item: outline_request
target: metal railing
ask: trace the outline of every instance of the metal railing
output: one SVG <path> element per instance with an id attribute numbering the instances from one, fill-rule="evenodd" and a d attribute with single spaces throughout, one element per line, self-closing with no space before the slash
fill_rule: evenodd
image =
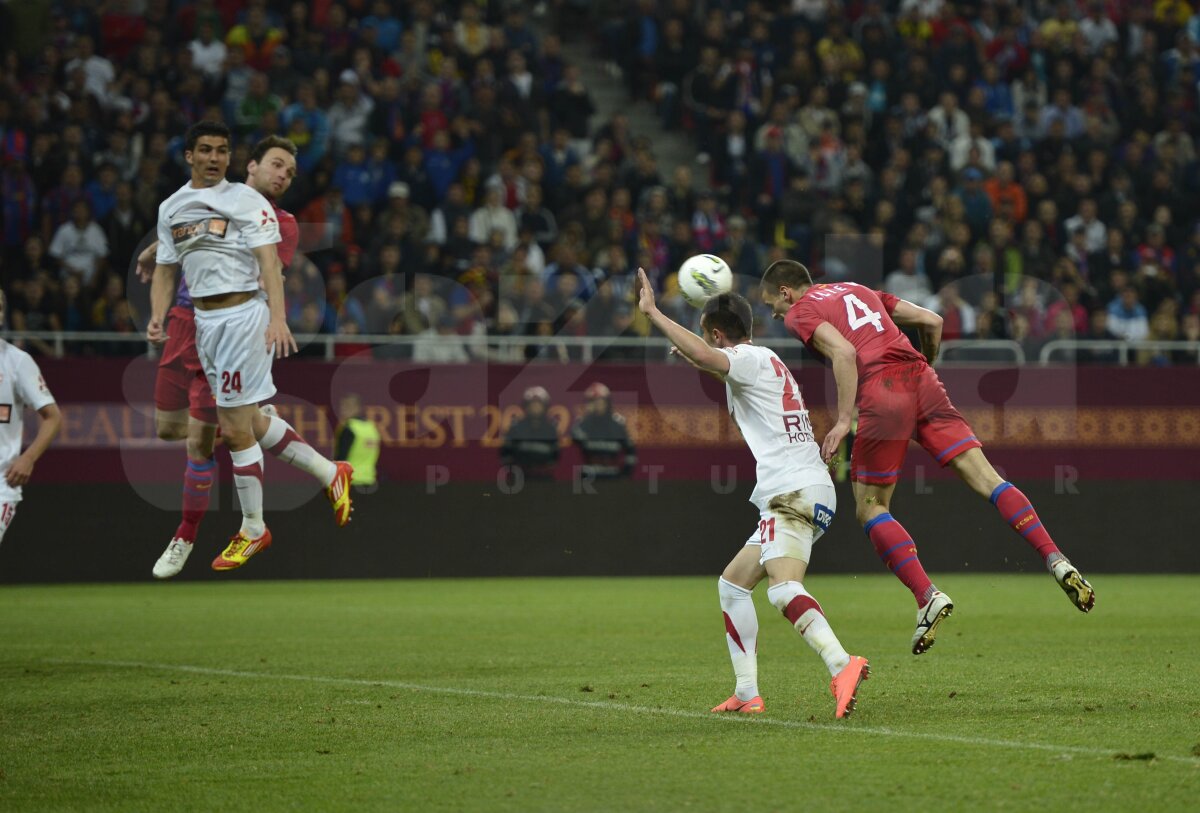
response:
<path id="1" fill-rule="evenodd" d="M 1164 340 L 1144 340 L 1061 339 L 1050 341 L 1040 349 L 1038 364 L 1045 365 L 1054 363 L 1055 352 L 1070 351 L 1071 355 L 1061 361 L 1069 363 L 1075 361 L 1075 354 L 1080 351 L 1091 352 L 1117 350 L 1118 363 L 1121 366 L 1129 366 L 1131 352 L 1146 351 L 1181 351 L 1195 356 L 1196 363 L 1200 365 L 1200 341 Z"/>
<path id="2" fill-rule="evenodd" d="M 607 350 L 641 351 L 636 360 L 666 361 L 674 358 L 668 354 L 670 343 L 663 337 L 556 336 L 545 337 L 486 335 L 453 336 L 369 334 L 357 335 L 329 334 L 296 334 L 296 340 L 302 349 L 320 346 L 324 360 L 336 360 L 338 346 L 403 347 L 415 352 L 435 347 L 460 346 L 472 360 L 523 361 L 526 348 L 537 348 L 541 359 L 554 360 L 561 350 L 571 361 L 590 362 L 603 359 Z M 1200 342 L 1195 341 L 1063 339 L 1051 341 L 1041 348 L 1037 362 L 1042 365 L 1054 363 L 1054 354 L 1065 352 L 1116 350 L 1119 365 L 1128 366 L 1132 353 L 1143 350 L 1186 352 L 1200 364 Z M 126 344 L 140 347 L 127 355 L 158 356 L 159 348 L 147 342 L 143 334 L 82 331 L 10 331 L 3 335 L 8 341 L 43 342 L 55 357 L 63 357 L 76 345 Z M 961 339 L 943 341 L 939 364 L 1028 363 L 1025 351 L 1017 341 Z M 803 346 L 794 339 L 773 337 L 754 341 L 789 356 L 800 354 Z"/>

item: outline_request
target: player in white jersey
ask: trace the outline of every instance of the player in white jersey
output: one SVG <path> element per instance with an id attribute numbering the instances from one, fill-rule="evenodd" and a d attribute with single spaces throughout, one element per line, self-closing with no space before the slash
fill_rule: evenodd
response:
<path id="1" fill-rule="evenodd" d="M 16 506 L 22 500 L 22 487 L 29 481 L 36 463 L 58 433 L 61 423 L 61 413 L 48 389 L 37 365 L 28 353 L 0 339 L 0 472 L 4 472 L 0 484 L 0 543 L 15 515 Z M 23 416 L 26 406 L 38 412 L 40 422 L 37 434 L 29 447 L 21 452 L 24 426 Z M 6 312 L 6 296 L 0 290 L 0 326 L 3 326 Z"/>
<path id="2" fill-rule="evenodd" d="M 757 619 L 751 591 L 765 576 L 769 582 L 768 598 L 823 660 L 830 673 L 837 719 L 848 715 L 854 708 L 858 686 L 870 673 L 867 659 L 849 655 L 839 642 L 816 600 L 802 586 L 813 544 L 827 529 L 836 511 L 835 492 L 812 431 L 808 413 L 793 376 L 772 350 L 751 344 L 753 316 L 749 303 L 738 294 L 723 294 L 709 298 L 700 315 L 703 339 L 661 313 L 656 307 L 653 290 L 643 270 L 639 269 L 639 307 L 675 346 L 671 349 L 697 367 L 724 381 L 730 412 L 757 461 L 757 483 L 750 500 L 761 512 L 757 529 L 723 572 L 718 585 L 728 644 L 737 683 L 734 695 L 712 710 L 718 712 L 761 713 L 765 708 L 757 686 Z"/>
<path id="3" fill-rule="evenodd" d="M 234 479 L 243 515 L 241 528 L 211 566 L 218 571 L 237 568 L 272 542 L 263 518 L 263 453 L 258 441 L 270 428 L 269 417 L 260 413 L 258 405 L 276 393 L 271 374 L 272 357 L 284 357 L 298 348 L 286 323 L 281 266 L 277 246 L 281 238 L 277 219 L 271 203 L 252 187 L 224 180 L 230 157 L 230 133 L 223 124 L 209 121 L 194 124 L 185 137 L 185 158 L 192 171 L 192 179 L 159 207 L 157 261 L 151 287 L 151 314 L 146 337 L 157 344 L 165 341 L 164 321 L 175 293 L 175 274 L 181 266 L 195 306 L 196 348 L 216 401 L 219 427 L 232 458 Z"/>

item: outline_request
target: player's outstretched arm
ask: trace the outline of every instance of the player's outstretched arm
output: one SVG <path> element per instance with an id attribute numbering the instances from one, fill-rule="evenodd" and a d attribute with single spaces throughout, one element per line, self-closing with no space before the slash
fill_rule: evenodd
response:
<path id="1" fill-rule="evenodd" d="M 37 434 L 30 445 L 12 464 L 5 474 L 5 481 L 12 487 L 24 486 L 29 481 L 36 463 L 56 436 L 61 426 L 61 412 L 55 403 L 50 403 L 37 410 L 39 417 L 39 426 Z"/>
<path id="2" fill-rule="evenodd" d="M 940 348 L 943 320 L 941 316 L 932 311 L 901 299 L 896 305 L 891 314 L 893 319 L 899 326 L 915 329 L 920 339 L 922 351 L 931 365 L 935 362 Z"/>
<path id="3" fill-rule="evenodd" d="M 155 267 L 151 283 L 151 314 L 147 329 L 147 340 L 154 344 L 161 344 L 166 341 L 165 323 L 167 312 L 170 306 L 175 290 L 175 276 L 178 268 L 178 264 L 164 264 L 158 263 Z"/>
<path id="4" fill-rule="evenodd" d="M 856 400 L 858 375 L 855 347 L 829 322 L 822 322 L 812 334 L 812 343 L 815 349 L 831 361 L 838 395 L 838 410 L 835 423 L 821 444 L 822 460 L 829 462 L 848 433 L 852 425 L 854 405 Z"/>
<path id="5" fill-rule="evenodd" d="M 703 339 L 677 323 L 659 311 L 656 305 L 653 289 L 643 269 L 639 267 L 639 308 L 651 321 L 672 343 L 677 352 L 699 369 L 719 375 L 726 375 L 729 370 L 729 359 L 726 354 L 706 344 Z"/>
<path id="6" fill-rule="evenodd" d="M 282 267 L 275 244 L 267 244 L 252 249 L 260 268 L 260 280 L 267 295 L 270 318 L 265 338 L 268 352 L 273 352 L 276 358 L 286 357 L 291 352 L 298 352 L 298 347 L 287 324 L 282 274 Z"/>

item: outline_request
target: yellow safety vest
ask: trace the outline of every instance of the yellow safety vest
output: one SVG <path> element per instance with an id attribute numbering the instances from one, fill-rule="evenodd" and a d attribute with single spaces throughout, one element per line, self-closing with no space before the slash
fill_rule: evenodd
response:
<path id="1" fill-rule="evenodd" d="M 354 485 L 370 486 L 376 484 L 377 480 L 376 464 L 379 457 L 381 448 L 379 431 L 374 423 L 361 419 L 356 418 L 346 421 L 347 429 L 352 432 L 353 441 L 346 459 L 354 468 L 353 481 Z"/>

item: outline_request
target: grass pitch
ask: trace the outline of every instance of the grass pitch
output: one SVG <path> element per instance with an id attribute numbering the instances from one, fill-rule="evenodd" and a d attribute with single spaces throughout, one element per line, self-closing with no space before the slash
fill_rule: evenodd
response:
<path id="1" fill-rule="evenodd" d="M 177 810 L 652 811 L 1079 809 L 1193 809 L 1200 789 L 1200 577 L 1096 576 L 1097 610 L 1078 614 L 1048 576 L 945 576 L 939 583 L 958 603 L 932 651 L 918 659 L 907 652 L 914 614 L 909 594 L 888 575 L 813 576 L 808 582 L 849 651 L 870 657 L 873 669 L 853 718 L 835 723 L 824 667 L 758 592 L 760 682 L 768 713 L 750 720 L 707 713 L 733 686 L 713 578 L 316 582 L 240 582 L 0 588 L 0 810 Z"/>

